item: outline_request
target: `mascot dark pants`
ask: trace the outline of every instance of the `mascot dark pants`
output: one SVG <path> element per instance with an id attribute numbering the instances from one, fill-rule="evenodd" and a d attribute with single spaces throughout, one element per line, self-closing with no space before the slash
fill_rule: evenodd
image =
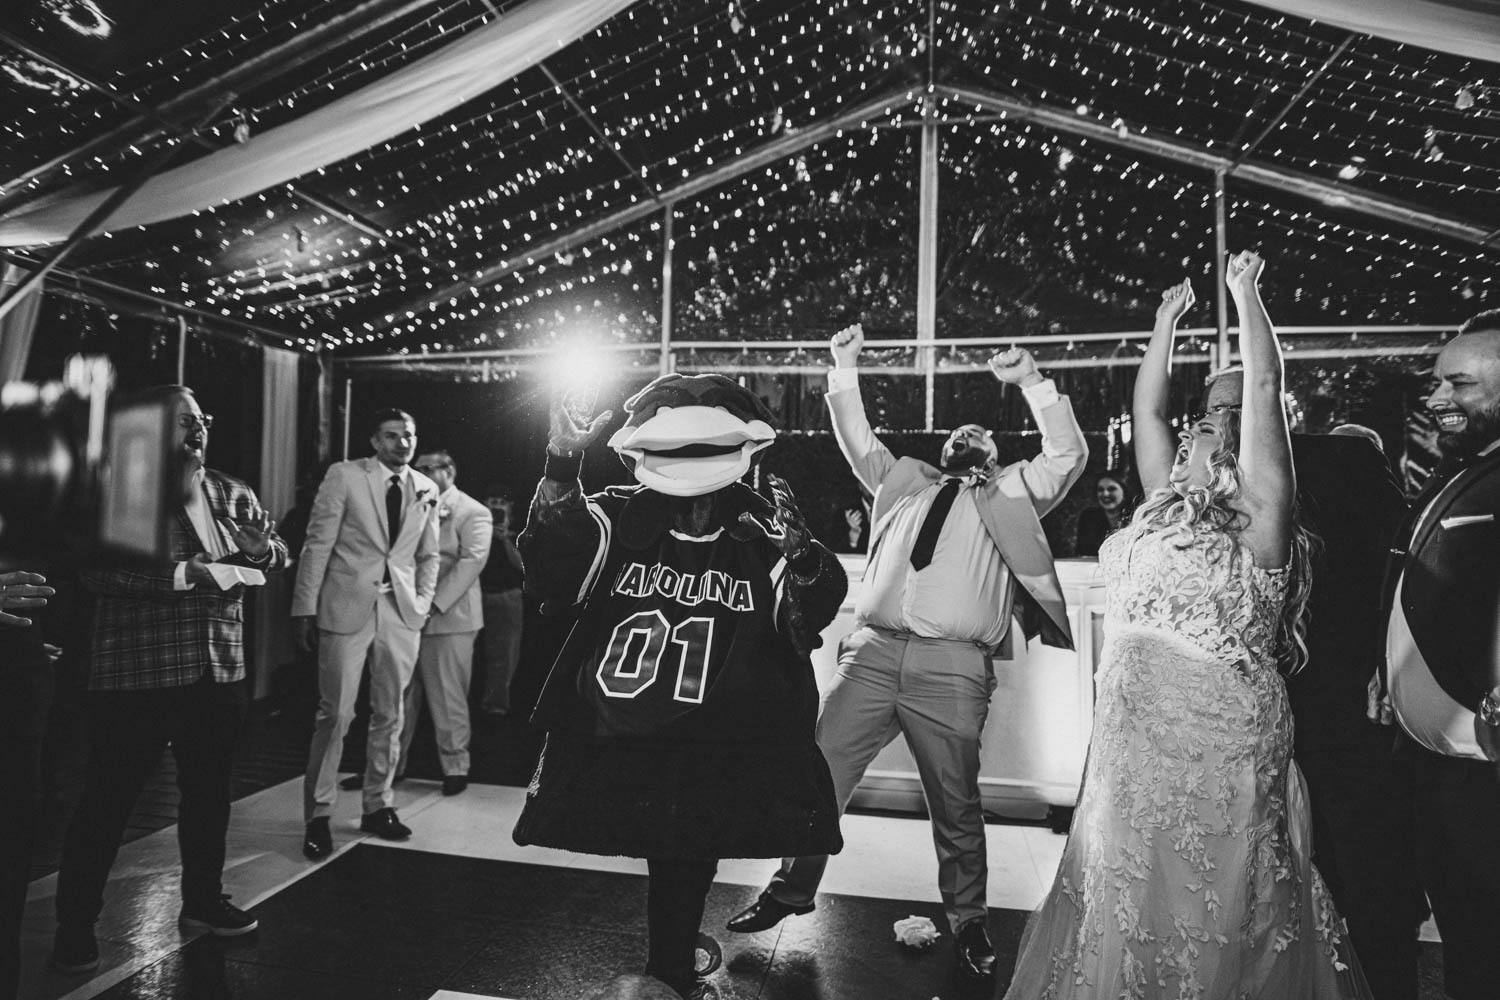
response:
<path id="1" fill-rule="evenodd" d="M 808 654 L 844 599 L 848 582 L 836 557 L 809 536 L 787 488 L 772 477 L 772 501 L 739 482 L 775 435 L 762 401 L 726 377 L 666 375 L 626 402 L 628 422 L 609 440 L 641 484 L 585 496 L 579 482 L 580 454 L 610 415 L 584 423 L 564 406 L 553 407 L 546 468 L 519 543 L 528 569 L 526 587 L 553 608 L 568 608 L 575 622 L 540 697 L 534 718 L 548 728 L 547 742 L 514 835 L 516 841 L 585 853 L 645 858 L 649 867 L 647 972 L 689 997 L 706 989 L 693 964 L 705 900 L 720 858 L 771 858 L 836 852 L 842 847 L 831 778 L 813 737 L 819 699 Z"/>

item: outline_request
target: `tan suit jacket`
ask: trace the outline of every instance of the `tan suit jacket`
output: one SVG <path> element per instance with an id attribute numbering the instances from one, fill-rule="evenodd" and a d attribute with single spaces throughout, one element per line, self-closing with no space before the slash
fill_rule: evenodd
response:
<path id="1" fill-rule="evenodd" d="M 421 629 L 434 596 L 439 565 L 439 530 L 438 489 L 432 479 L 410 469 L 400 533 L 393 545 L 389 540 L 385 499 L 390 472 L 373 457 L 337 463 L 328 470 L 309 515 L 306 539 L 299 561 L 291 612 L 293 616 L 315 615 L 319 629 L 351 635 L 371 619 L 387 572 L 401 619 L 411 629 Z"/>
<path id="2" fill-rule="evenodd" d="M 477 631 L 484 626 L 479 577 L 489 557 L 493 533 L 493 516 L 485 505 L 454 487 L 440 496 L 440 561 L 436 594 L 432 603 L 433 615 L 427 621 L 423 634 L 445 634 Z"/>
<path id="3" fill-rule="evenodd" d="M 981 489 L 969 492 L 988 535 L 1020 588 L 1017 603 L 1026 637 L 1040 635 L 1046 644 L 1072 649 L 1072 638 L 1064 598 L 1040 519 L 1061 500 L 1083 472 L 1088 453 L 1087 444 L 1066 396 L 1060 396 L 1056 402 L 1037 411 L 1042 437 L 1043 451 L 1030 461 L 1014 463 L 996 472 Z M 858 387 L 826 394 L 836 438 L 855 475 L 874 496 L 870 545 L 872 552 L 889 524 L 888 516 L 898 500 L 919 492 L 941 479 L 940 469 L 912 457 L 897 459 L 876 437 L 867 420 Z M 1011 609 L 997 609 L 997 613 L 1009 614 Z"/>

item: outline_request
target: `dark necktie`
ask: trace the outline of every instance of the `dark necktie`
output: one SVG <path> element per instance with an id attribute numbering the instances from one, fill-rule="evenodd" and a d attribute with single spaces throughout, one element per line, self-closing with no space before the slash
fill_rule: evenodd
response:
<path id="1" fill-rule="evenodd" d="M 386 494 L 386 503 L 388 519 L 390 545 L 394 546 L 401 529 L 402 491 L 399 475 L 392 475 Z"/>
<path id="2" fill-rule="evenodd" d="M 910 561 L 914 569 L 921 570 L 930 564 L 945 519 L 963 483 L 961 479 L 948 479 L 939 490 L 922 524 L 911 552 Z"/>

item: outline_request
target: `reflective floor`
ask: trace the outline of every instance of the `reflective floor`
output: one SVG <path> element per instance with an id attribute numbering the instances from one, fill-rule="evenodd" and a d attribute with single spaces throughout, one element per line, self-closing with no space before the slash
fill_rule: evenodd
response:
<path id="1" fill-rule="evenodd" d="M 406 844 L 392 845 L 357 833 L 358 795 L 344 795 L 334 824 L 336 855 L 318 865 L 301 857 L 300 780 L 291 780 L 242 799 L 233 807 L 225 890 L 260 919 L 260 930 L 239 940 L 182 933 L 178 925 L 178 863 L 174 828 L 164 829 L 123 846 L 98 930 L 103 962 L 98 972 L 72 977 L 49 971 L 55 875 L 32 883 L 25 937 L 24 998 L 344 998 L 455 998 L 468 996 L 572 1000 L 619 973 L 638 971 L 644 962 L 644 863 L 515 846 L 509 836 L 525 790 L 509 786 L 473 785 L 461 796 L 443 798 L 434 783 L 410 780 L 398 789 L 397 809 L 416 834 Z M 908 915 L 925 915 L 945 931 L 928 824 L 920 819 L 851 815 L 843 823 L 846 851 L 831 861 L 816 912 L 755 936 L 716 931 L 727 918 L 752 900 L 775 863 L 732 861 L 722 863 L 703 925 L 723 944 L 725 963 L 714 979 L 721 997 L 811 1000 L 985 996 L 989 991 L 961 981 L 954 972 L 950 935 L 922 952 L 895 943 L 891 924 Z M 1025 917 L 1053 878 L 1065 840 L 1042 827 L 989 825 L 991 930 L 1003 970 L 1011 967 Z"/>

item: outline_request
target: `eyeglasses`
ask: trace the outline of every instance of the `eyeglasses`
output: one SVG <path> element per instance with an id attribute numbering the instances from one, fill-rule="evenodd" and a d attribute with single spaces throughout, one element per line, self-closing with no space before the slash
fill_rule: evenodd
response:
<path id="1" fill-rule="evenodd" d="M 427 474 L 438 470 L 450 468 L 450 463 L 436 463 L 438 464 L 415 465 L 414 468 L 418 471 Z"/>
<path id="2" fill-rule="evenodd" d="M 188 431 L 200 426 L 205 430 L 211 429 L 215 418 L 209 414 L 197 414 L 189 412 L 178 414 L 177 422 L 178 426 Z"/>

